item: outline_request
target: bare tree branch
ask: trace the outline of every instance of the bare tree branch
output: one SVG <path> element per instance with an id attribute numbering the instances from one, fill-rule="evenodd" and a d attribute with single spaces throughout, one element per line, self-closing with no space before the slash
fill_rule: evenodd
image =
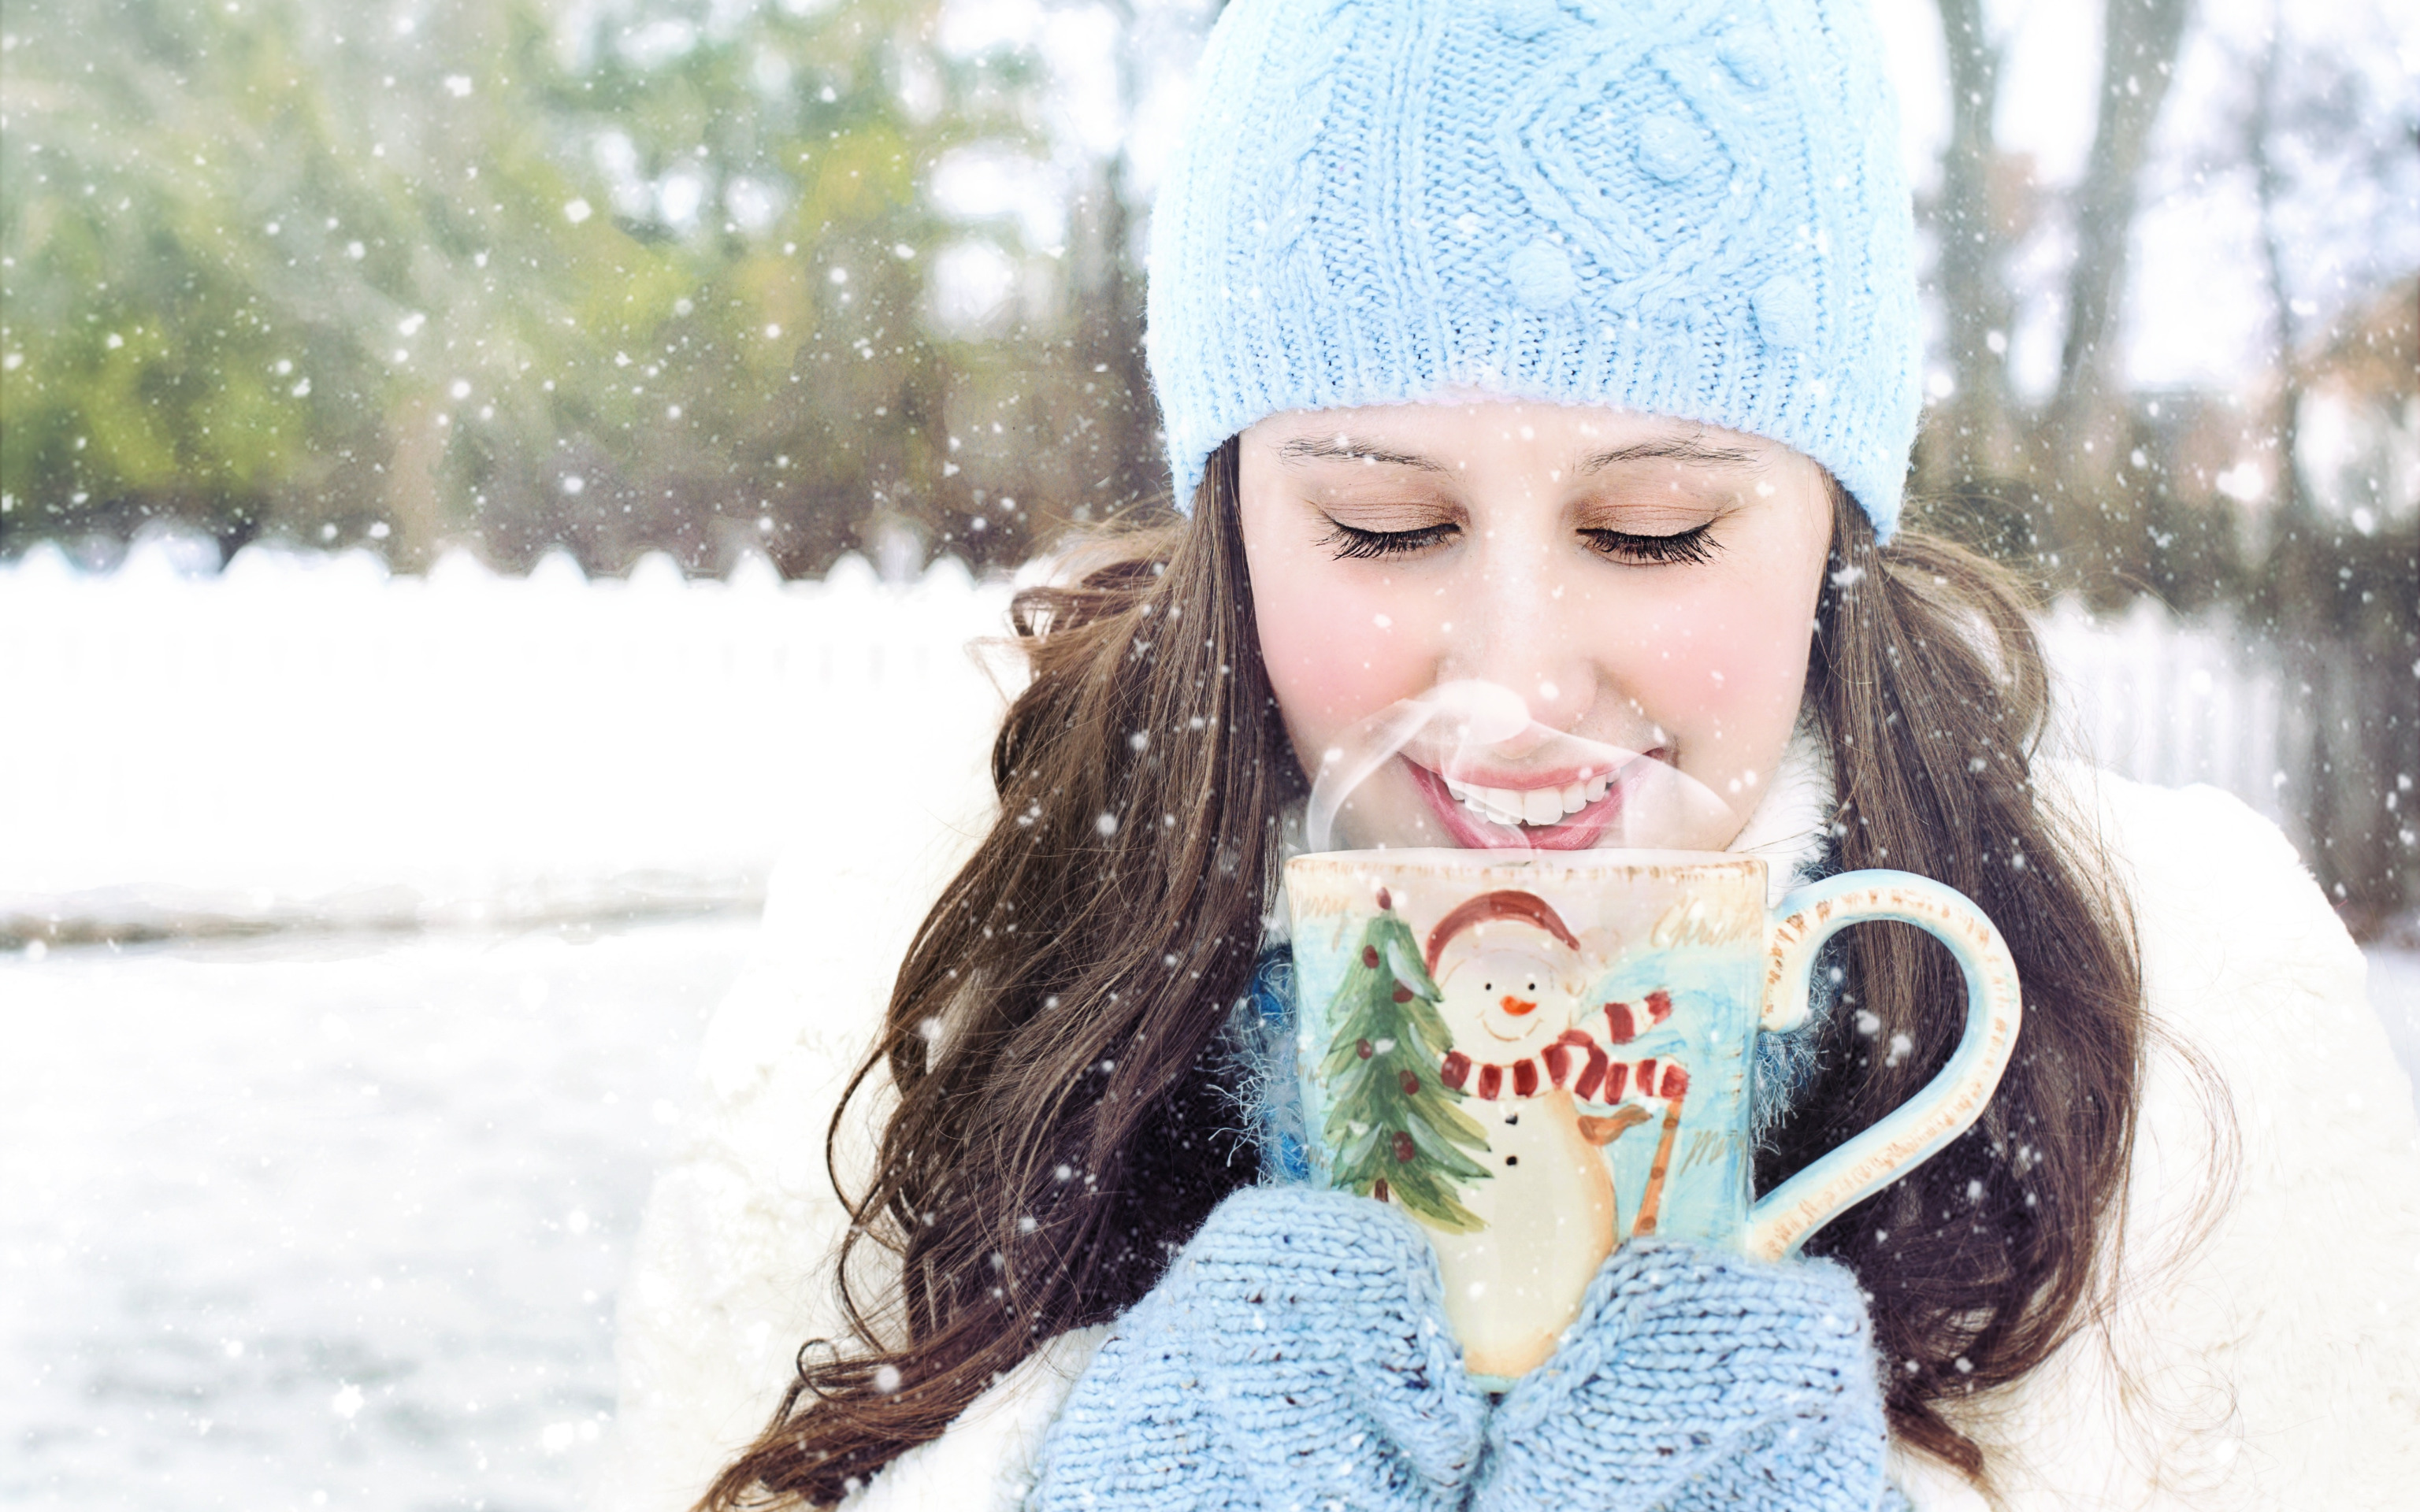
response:
<path id="1" fill-rule="evenodd" d="M 2304 505 L 2297 461 L 2302 386 L 2296 358 L 2291 298 L 2286 273 L 2280 205 L 2286 194 L 2285 177 L 2275 158 L 2280 68 L 2285 50 L 2282 8 L 2273 3 L 2268 39 L 2256 68 L 2252 105 L 2244 125 L 2244 157 L 2252 172 L 2259 225 L 2258 239 L 2263 284 L 2270 300 L 2273 361 L 2278 385 L 2274 421 L 2280 505 L 2289 517 L 2299 517 Z"/>
<path id="2" fill-rule="evenodd" d="M 2074 199 L 2077 254 L 2069 281 L 2068 321 L 2051 434 L 2063 448 L 2089 440 L 2107 418 L 2119 352 L 2119 320 L 2140 177 L 2153 127 L 2169 85 L 2192 0 L 2107 0 L 2099 116 L 2085 178 Z"/>
<path id="3" fill-rule="evenodd" d="M 2010 302 L 2002 270 L 2005 236 L 1993 202 L 1993 175 L 1998 155 L 1993 130 L 2002 49 L 1988 37 L 1982 0 L 1937 0 L 1951 93 L 1952 132 L 1943 162 L 1938 277 L 1947 319 L 1947 346 L 1957 391 L 1941 417 L 1948 480 L 1962 483 L 2007 473 L 2015 460 L 2006 359 Z"/>

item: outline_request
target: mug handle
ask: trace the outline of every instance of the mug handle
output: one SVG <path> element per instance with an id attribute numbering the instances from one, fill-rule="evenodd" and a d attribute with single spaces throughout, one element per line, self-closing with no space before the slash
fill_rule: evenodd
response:
<path id="1" fill-rule="evenodd" d="M 1907 1102 L 1779 1185 L 1753 1206 L 1740 1247 L 1751 1257 L 1775 1260 L 1793 1253 L 1822 1226 L 1944 1149 L 1980 1118 L 2013 1052 L 2022 1012 L 2015 964 L 1998 931 L 1968 898 L 1939 882 L 1894 870 L 1864 870 L 1836 875 L 1785 896 L 1771 923 L 1762 1027 L 1774 1032 L 1797 1027 L 1808 1015 L 1810 977 L 1822 944 L 1850 923 L 1885 919 L 1916 925 L 1945 944 L 1961 968 L 1967 986 L 1966 1024 L 1960 1045 L 1941 1071 Z"/>

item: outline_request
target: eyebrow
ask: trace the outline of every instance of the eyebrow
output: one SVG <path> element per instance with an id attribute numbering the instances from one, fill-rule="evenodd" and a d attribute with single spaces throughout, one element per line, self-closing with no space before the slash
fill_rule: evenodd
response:
<path id="1" fill-rule="evenodd" d="M 1354 442 L 1349 437 L 1340 435 L 1330 438 L 1295 437 L 1281 443 L 1278 449 L 1282 458 L 1289 462 L 1331 460 L 1351 461 L 1405 467 L 1442 474 L 1449 471 L 1444 465 L 1427 456 Z"/>
<path id="2" fill-rule="evenodd" d="M 1643 461 L 1663 460 L 1722 467 L 1756 467 L 1760 461 L 1753 454 L 1741 448 L 1711 445 L 1692 438 L 1644 441 L 1598 453 L 1584 459 L 1574 469 L 1575 475 L 1584 475 L 1608 468 Z M 1437 473 L 1450 471 L 1443 464 L 1423 455 L 1357 442 L 1342 435 L 1326 438 L 1296 437 L 1280 444 L 1280 455 L 1288 462 L 1323 461 L 1348 461 L 1404 467 Z"/>
<path id="3" fill-rule="evenodd" d="M 1609 467 L 1648 460 L 1668 460 L 1712 466 L 1754 467 L 1759 461 L 1751 453 L 1736 447 L 1710 446 L 1693 438 L 1645 441 L 1592 455 L 1575 466 L 1575 475 L 1584 475 Z"/>

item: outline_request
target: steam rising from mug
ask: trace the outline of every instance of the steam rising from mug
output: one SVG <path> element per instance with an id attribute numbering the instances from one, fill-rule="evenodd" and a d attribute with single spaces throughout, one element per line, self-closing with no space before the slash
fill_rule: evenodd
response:
<path id="1" fill-rule="evenodd" d="M 1322 756 L 1308 807 L 1306 839 L 1311 852 L 1337 849 L 1340 822 L 1355 846 L 1428 845 L 1549 850 L 1620 848 L 1720 849 L 1737 831 L 1745 812 L 1672 765 L 1643 751 L 1562 732 L 1535 719 L 1519 693 L 1494 682 L 1467 679 L 1443 683 L 1412 699 L 1398 702 L 1357 724 Z M 1526 825 L 1501 809 L 1504 791 L 1481 785 L 1484 774 L 1515 771 L 1562 778 L 1562 791 L 1582 800 L 1576 809 L 1566 797 L 1557 822 Z M 1370 786 L 1400 756 L 1422 772 L 1376 795 Z M 1453 804 L 1460 834 L 1450 833 L 1435 809 Z M 1419 802 L 1422 784 L 1429 786 L 1429 803 Z"/>

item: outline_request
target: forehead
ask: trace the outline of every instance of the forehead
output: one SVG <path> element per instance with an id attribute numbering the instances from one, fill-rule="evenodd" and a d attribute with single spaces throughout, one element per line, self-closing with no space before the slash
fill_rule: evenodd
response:
<path id="1" fill-rule="evenodd" d="M 1460 397 L 1423 403 L 1288 411 L 1261 421 L 1243 433 L 1246 455 L 1294 470 L 1356 463 L 1457 472 L 1512 462 L 1576 471 L 1604 467 L 1652 465 L 1761 471 L 1796 455 L 1773 440 L 1691 421 L 1605 407 L 1559 405 L 1480 397 Z"/>

